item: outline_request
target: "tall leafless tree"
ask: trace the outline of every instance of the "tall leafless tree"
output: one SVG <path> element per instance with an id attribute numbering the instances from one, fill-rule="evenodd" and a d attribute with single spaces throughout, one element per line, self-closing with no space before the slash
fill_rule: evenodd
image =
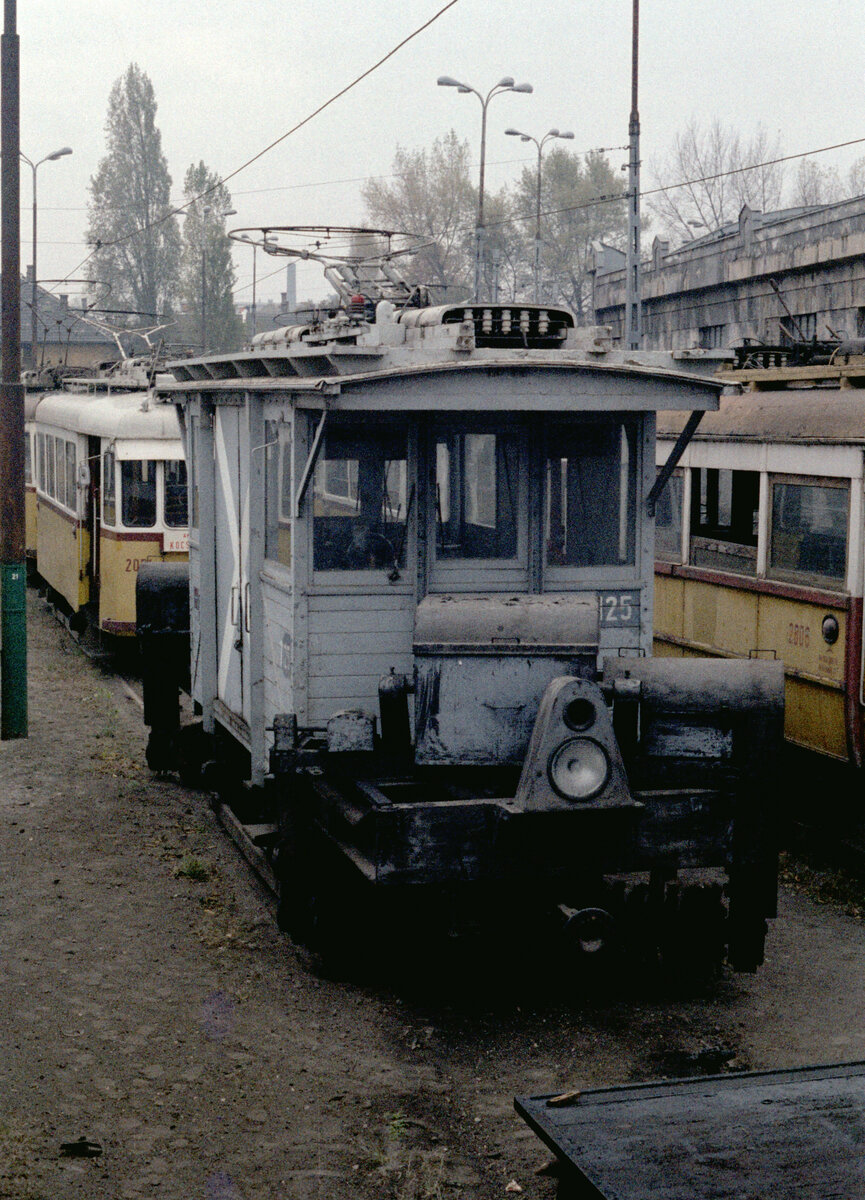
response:
<path id="1" fill-rule="evenodd" d="M 780 208 L 785 178 L 783 164 L 777 161 L 782 155 L 781 140 L 759 125 L 748 139 L 716 119 L 704 127 L 693 118 L 677 136 L 669 154 L 652 168 L 654 181 L 649 190 L 662 189 L 647 198 L 647 204 L 666 236 L 677 239 L 693 237 L 703 231 L 714 231 L 735 220 L 744 205 L 765 212 Z"/>

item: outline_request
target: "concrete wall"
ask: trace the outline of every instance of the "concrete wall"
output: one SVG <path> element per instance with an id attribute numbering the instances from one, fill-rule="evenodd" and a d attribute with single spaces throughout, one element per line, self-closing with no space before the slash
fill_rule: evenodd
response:
<path id="1" fill-rule="evenodd" d="M 805 337 L 827 338 L 830 330 L 852 336 L 865 335 L 865 197 L 858 197 L 829 206 L 765 214 L 744 207 L 737 223 L 670 250 L 669 244 L 656 237 L 649 260 L 643 263 L 644 348 L 685 349 L 700 345 L 730 347 L 748 337 L 776 344 L 787 340 L 780 321 L 791 324 L 769 280 L 776 280 Z M 613 327 L 614 336 L 620 337 L 624 321 L 624 257 L 604 246 L 596 255 L 593 291 L 595 322 Z"/>

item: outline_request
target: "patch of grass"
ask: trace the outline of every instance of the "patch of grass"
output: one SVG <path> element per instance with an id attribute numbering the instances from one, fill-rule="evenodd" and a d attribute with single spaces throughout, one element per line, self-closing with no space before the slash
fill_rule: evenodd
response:
<path id="1" fill-rule="evenodd" d="M 200 859 L 194 855 L 184 855 L 174 872 L 175 876 L 186 878 L 195 882 L 206 882 L 210 877 L 210 868 Z"/>

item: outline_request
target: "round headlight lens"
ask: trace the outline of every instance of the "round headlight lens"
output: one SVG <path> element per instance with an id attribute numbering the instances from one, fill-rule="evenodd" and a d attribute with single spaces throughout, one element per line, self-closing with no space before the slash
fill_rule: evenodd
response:
<path id="1" fill-rule="evenodd" d="M 607 782 L 610 770 L 608 756 L 600 744 L 588 738 L 572 738 L 561 744 L 551 757 L 549 764 L 549 775 L 552 785 L 559 794 L 567 799 L 586 800 L 597 794 Z"/>

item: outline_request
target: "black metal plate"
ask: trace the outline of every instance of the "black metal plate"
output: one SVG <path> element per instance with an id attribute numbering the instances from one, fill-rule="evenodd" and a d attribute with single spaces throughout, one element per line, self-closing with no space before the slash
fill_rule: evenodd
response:
<path id="1" fill-rule="evenodd" d="M 865 1195 L 865 1062 L 844 1065 L 709 1077 L 587 1091 L 568 1107 L 547 1107 L 547 1097 L 516 1098 L 515 1109 L 563 1162 L 563 1195 L 594 1195 L 610 1200 L 818 1200 L 861 1200 Z"/>

